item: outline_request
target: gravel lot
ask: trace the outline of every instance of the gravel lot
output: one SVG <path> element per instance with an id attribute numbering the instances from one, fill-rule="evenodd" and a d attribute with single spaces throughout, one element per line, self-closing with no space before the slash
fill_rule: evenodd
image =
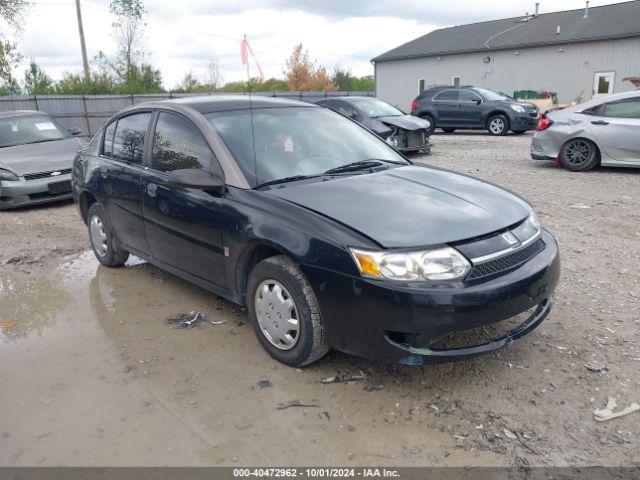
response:
<path id="1" fill-rule="evenodd" d="M 0 322 L 16 322 L 0 329 L 0 406 L 0 465 L 384 465 L 491 466 L 640 465 L 640 412 L 608 422 L 595 422 L 593 412 L 614 396 L 620 409 L 640 400 L 640 172 L 605 168 L 581 175 L 529 159 L 530 134 L 497 138 L 475 133 L 433 136 L 433 155 L 414 159 L 473 175 L 503 186 L 528 198 L 560 243 L 563 271 L 554 311 L 535 332 L 499 352 L 456 364 L 419 367 L 388 365 L 333 353 L 318 363 L 298 371 L 273 362 L 259 346 L 243 310 L 151 266 L 134 262 L 127 268 L 107 269 L 98 265 L 89 249 L 86 231 L 71 203 L 0 213 Z M 222 324 L 179 330 L 166 325 L 166 316 L 196 309 Z M 329 376 L 363 372 L 365 378 L 348 384 L 321 384 Z M 311 406 L 278 409 L 278 404 L 294 400 Z"/>

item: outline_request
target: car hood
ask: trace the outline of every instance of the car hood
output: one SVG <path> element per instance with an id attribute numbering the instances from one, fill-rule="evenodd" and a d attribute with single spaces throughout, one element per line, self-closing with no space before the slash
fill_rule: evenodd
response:
<path id="1" fill-rule="evenodd" d="M 0 148 L 0 168 L 8 169 L 21 176 L 25 174 L 33 173 L 37 173 L 71 168 L 75 156 L 77 151 L 83 144 L 81 140 L 75 137 L 66 138 L 66 139 Z"/>
<path id="2" fill-rule="evenodd" d="M 526 201 L 503 189 L 473 178 L 437 169 L 417 166 L 406 166 L 371 174 L 357 175 L 314 183 L 294 184 L 270 190 L 269 193 L 333 219 L 367 236 L 386 248 L 419 247 L 449 243 L 479 236 L 499 230 L 521 221 L 529 215 L 530 207 Z"/>
<path id="3" fill-rule="evenodd" d="M 375 117 L 375 120 L 379 121 L 388 126 L 398 127 L 410 131 L 422 129 L 429 129 L 431 124 L 427 121 L 418 117 L 407 115 L 397 116 Z"/>

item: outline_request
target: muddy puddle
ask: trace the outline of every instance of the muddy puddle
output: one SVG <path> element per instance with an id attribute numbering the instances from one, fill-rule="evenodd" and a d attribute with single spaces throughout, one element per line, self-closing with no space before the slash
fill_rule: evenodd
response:
<path id="1" fill-rule="evenodd" d="M 522 386 L 545 374 L 536 339 L 542 339 L 539 333 L 501 353 L 458 364 L 426 367 L 391 366 L 334 353 L 308 369 L 294 369 L 278 364 L 261 349 L 242 309 L 135 258 L 125 268 L 111 269 L 100 266 L 89 251 L 31 270 L 28 265 L 0 269 L 0 322 L 14 325 L 0 328 L 0 375 L 3 385 L 0 395 L 0 465 L 361 465 L 509 465 L 522 454 L 535 464 L 558 459 L 556 445 L 565 440 L 552 424 L 566 413 L 558 400 L 556 407 L 526 397 L 540 397 Z M 167 324 L 167 316 L 197 310 L 218 324 L 204 323 L 190 329 L 177 329 Z M 357 375 L 350 383 L 321 383 L 334 375 Z M 507 427 L 523 437 L 515 441 L 502 433 Z"/>

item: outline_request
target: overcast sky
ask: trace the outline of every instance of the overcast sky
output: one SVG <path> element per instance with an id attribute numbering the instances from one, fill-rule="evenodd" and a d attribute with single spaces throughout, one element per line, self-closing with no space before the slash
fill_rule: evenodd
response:
<path id="1" fill-rule="evenodd" d="M 331 70 L 338 62 L 359 76 L 374 73 L 369 60 L 377 55 L 437 28 L 521 15 L 534 10 L 535 0 L 502 0 L 487 2 L 476 0 L 367 0 L 294 0 L 143 0 L 148 13 L 144 44 L 152 62 L 161 69 L 166 87 L 174 87 L 189 69 L 204 77 L 209 58 L 218 60 L 224 81 L 244 79 L 247 75 L 240 61 L 239 44 L 245 32 L 267 77 L 281 77 L 285 61 L 296 43 L 302 42 L 309 51 L 311 57 Z M 74 0 L 36 0 L 25 17 L 23 31 L 15 37 L 25 58 L 34 58 L 56 80 L 66 71 L 79 71 L 82 67 Z M 112 54 L 115 49 L 107 0 L 81 0 L 89 58 L 101 51 Z M 584 8 L 585 0 L 542 0 L 541 12 Z M 591 6 L 618 3 L 613 0 L 591 0 Z M 17 78 L 23 79 L 22 66 Z"/>

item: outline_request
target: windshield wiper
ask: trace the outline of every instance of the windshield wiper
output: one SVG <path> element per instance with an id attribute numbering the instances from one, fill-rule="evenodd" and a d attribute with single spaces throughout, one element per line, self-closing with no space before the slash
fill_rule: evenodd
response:
<path id="1" fill-rule="evenodd" d="M 317 177 L 321 175 L 296 175 L 273 180 L 256 185 L 255 189 L 273 185 L 291 182 L 301 180 Z"/>
<path id="2" fill-rule="evenodd" d="M 401 162 L 383 159 L 370 159 L 366 160 L 363 160 L 346 164 L 330 169 L 324 172 L 325 175 L 328 175 L 338 173 L 354 171 L 363 170 L 383 165 L 384 163 L 388 163 L 400 165 L 407 165 L 403 162 Z"/>

